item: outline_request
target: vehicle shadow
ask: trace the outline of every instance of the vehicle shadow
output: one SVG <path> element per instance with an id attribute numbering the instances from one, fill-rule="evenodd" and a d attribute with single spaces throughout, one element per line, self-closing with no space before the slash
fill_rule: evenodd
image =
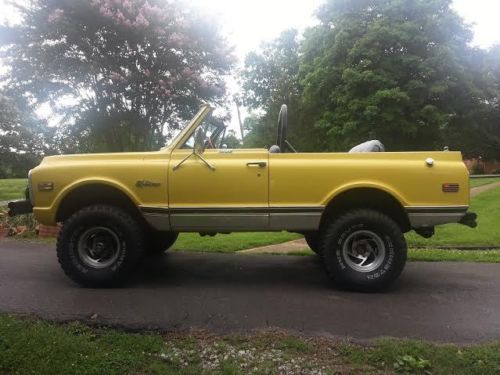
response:
<path id="1" fill-rule="evenodd" d="M 160 256 L 151 257 L 144 260 L 135 276 L 130 281 L 128 287 L 141 286 L 155 286 L 159 287 L 175 285 L 195 285 L 204 286 L 235 285 L 288 286 L 322 288 L 331 288 L 332 284 L 325 271 L 318 257 L 312 256 L 243 255 L 237 254 L 203 253 L 185 252 L 168 252 Z"/>
<path id="2" fill-rule="evenodd" d="M 155 288 L 187 286 L 204 288 L 217 287 L 243 287 L 308 289 L 310 290 L 323 291 L 352 292 L 343 289 L 332 282 L 328 276 L 318 256 L 293 256 L 232 254 L 189 252 L 178 252 L 174 251 L 158 256 L 146 258 L 135 275 L 126 286 L 132 288 L 151 287 Z M 403 286 L 399 281 L 383 292 L 385 293 L 399 292 Z"/>

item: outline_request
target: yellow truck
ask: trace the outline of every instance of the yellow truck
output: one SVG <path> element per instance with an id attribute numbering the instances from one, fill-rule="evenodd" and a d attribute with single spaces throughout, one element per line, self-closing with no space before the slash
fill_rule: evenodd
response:
<path id="1" fill-rule="evenodd" d="M 144 256 L 163 252 L 174 244 L 179 232 L 197 232 L 208 235 L 241 231 L 286 231 L 302 233 L 310 247 L 320 256 L 330 277 L 338 284 L 351 289 L 372 291 L 387 287 L 401 274 L 406 261 L 407 247 L 403 233 L 413 230 L 426 237 L 433 235 L 435 225 L 447 223 L 461 223 L 472 227 L 476 225 L 474 213 L 469 212 L 469 175 L 459 152 L 385 152 L 307 153 L 296 152 L 286 138 L 287 123 L 286 106 L 282 107 L 279 118 L 277 144 L 268 149 L 229 149 L 222 143 L 226 128 L 211 115 L 212 109 L 205 105 L 169 145 L 156 152 L 68 155 L 45 157 L 39 166 L 30 171 L 26 200 L 10 202 L 10 215 L 33 212 L 38 221 L 47 225 L 63 224 L 57 242 L 57 256 L 64 272 L 74 281 L 84 286 L 97 287 L 119 283 L 129 276 Z"/>

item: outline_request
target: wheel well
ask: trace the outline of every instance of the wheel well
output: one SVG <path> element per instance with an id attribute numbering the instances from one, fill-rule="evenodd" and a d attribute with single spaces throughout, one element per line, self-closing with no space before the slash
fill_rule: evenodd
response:
<path id="1" fill-rule="evenodd" d="M 410 231 L 411 227 L 408 217 L 403 207 L 397 199 L 387 192 L 373 188 L 356 188 L 343 192 L 329 202 L 322 216 L 320 226 L 324 224 L 329 218 L 337 216 L 349 210 L 357 208 L 370 208 L 384 213 L 396 221 L 404 232 Z"/>
<path id="2" fill-rule="evenodd" d="M 56 215 L 56 219 L 58 222 L 62 222 L 69 218 L 75 212 L 87 206 L 97 204 L 104 204 L 119 207 L 133 215 L 142 218 L 137 207 L 125 193 L 114 187 L 103 184 L 90 184 L 75 188 L 66 196 L 60 204 Z"/>

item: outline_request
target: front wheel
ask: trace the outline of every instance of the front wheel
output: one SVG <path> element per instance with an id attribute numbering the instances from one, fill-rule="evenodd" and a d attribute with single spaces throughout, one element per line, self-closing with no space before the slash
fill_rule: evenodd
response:
<path id="1" fill-rule="evenodd" d="M 135 268 L 141 259 L 144 251 L 144 236 L 141 225 L 128 213 L 116 207 L 104 205 L 96 205 L 83 208 L 71 216 L 63 225 L 57 241 L 57 254 L 60 265 L 68 277 L 82 286 L 91 287 L 102 287 L 115 285 L 125 280 Z"/>
<path id="2" fill-rule="evenodd" d="M 330 277 L 337 283 L 349 289 L 363 291 L 377 291 L 390 285 L 401 273 L 406 263 L 407 251 L 406 241 L 400 228 L 396 222 L 388 216 L 380 212 L 369 209 L 357 209 L 346 213 L 326 226 L 322 234 L 321 243 L 325 265 Z"/>

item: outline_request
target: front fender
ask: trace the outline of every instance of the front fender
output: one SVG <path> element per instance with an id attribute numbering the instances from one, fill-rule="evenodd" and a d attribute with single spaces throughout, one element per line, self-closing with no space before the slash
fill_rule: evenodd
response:
<path id="1" fill-rule="evenodd" d="M 33 212 L 38 221 L 46 225 L 52 225 L 56 224 L 56 216 L 60 205 L 69 194 L 76 189 L 84 186 L 93 185 L 104 185 L 115 188 L 125 194 L 134 204 L 139 205 L 140 201 L 138 197 L 129 187 L 117 180 L 108 178 L 83 178 L 75 181 L 65 186 L 59 191 L 57 193 L 53 199 L 51 204 L 47 206 L 36 206 L 33 208 Z"/>

